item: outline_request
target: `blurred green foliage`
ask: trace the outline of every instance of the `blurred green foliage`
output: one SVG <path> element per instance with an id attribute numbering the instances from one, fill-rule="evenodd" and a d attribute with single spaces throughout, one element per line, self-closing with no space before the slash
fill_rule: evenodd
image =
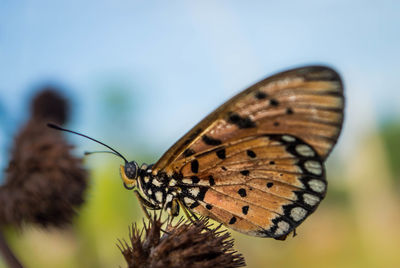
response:
<path id="1" fill-rule="evenodd" d="M 400 120 L 392 120 L 385 123 L 384 124 L 381 131 L 384 143 L 388 156 L 388 163 L 390 167 L 393 174 L 392 178 L 393 178 L 399 186 L 400 182 Z"/>

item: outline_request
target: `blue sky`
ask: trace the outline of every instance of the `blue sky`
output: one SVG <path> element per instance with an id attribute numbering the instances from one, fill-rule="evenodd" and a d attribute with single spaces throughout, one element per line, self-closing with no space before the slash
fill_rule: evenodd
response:
<path id="1" fill-rule="evenodd" d="M 46 83 L 60 84 L 73 99 L 76 110 L 70 127 L 107 141 L 119 148 L 128 149 L 122 145 L 134 140 L 133 144 L 157 154 L 156 158 L 204 116 L 237 92 L 268 75 L 292 67 L 309 64 L 326 64 L 340 71 L 345 83 L 347 102 L 345 134 L 339 146 L 351 145 L 363 131 L 375 123 L 375 119 L 398 118 L 400 114 L 399 72 L 400 68 L 400 1 L 262 1 L 138 1 L 130 0 L 108 1 L 22 1 L 0 0 L 0 104 L 7 113 L 7 124 L 18 127 L 26 114 L 27 101 L 35 88 Z M 107 93 L 107 85 L 120 85 L 127 98 L 122 99 L 126 120 L 116 123 L 109 109 L 104 111 L 99 104 Z M 0 135 L 0 144 L 4 147 L 11 140 L 4 130 Z M 77 139 L 86 150 L 94 147 L 87 142 Z"/>

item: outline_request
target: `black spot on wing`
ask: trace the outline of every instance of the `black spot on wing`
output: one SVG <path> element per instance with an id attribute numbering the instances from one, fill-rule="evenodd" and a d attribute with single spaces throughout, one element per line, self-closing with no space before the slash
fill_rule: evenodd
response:
<path id="1" fill-rule="evenodd" d="M 200 191 L 197 197 L 197 200 L 204 200 L 204 197 L 207 191 L 208 191 L 208 187 L 200 187 Z"/>
<path id="2" fill-rule="evenodd" d="M 229 222 L 229 224 L 233 224 L 237 221 L 236 217 L 232 217 Z"/>
<path id="3" fill-rule="evenodd" d="M 198 159 L 197 161 L 196 159 L 192 161 L 191 164 L 191 171 L 194 173 L 198 173 L 199 164 Z"/>
<path id="4" fill-rule="evenodd" d="M 205 144 L 213 146 L 219 145 L 223 142 L 221 140 L 215 139 L 206 135 L 202 136 L 202 139 Z"/>
<path id="5" fill-rule="evenodd" d="M 247 155 L 252 158 L 255 158 L 256 156 L 255 152 L 252 150 L 247 150 Z"/>
<path id="6" fill-rule="evenodd" d="M 245 216 L 246 215 L 248 214 L 249 206 L 243 206 L 242 208 L 242 212 Z"/>
<path id="7" fill-rule="evenodd" d="M 187 149 L 183 152 L 183 156 L 186 157 L 188 157 L 196 153 L 195 152 L 195 151 L 191 149 Z"/>
<path id="8" fill-rule="evenodd" d="M 273 106 L 278 106 L 279 104 L 279 102 L 275 99 L 271 99 L 270 101 L 270 105 Z"/>
<path id="9" fill-rule="evenodd" d="M 199 177 L 195 176 L 191 176 L 192 183 L 195 184 L 199 182 L 200 181 Z"/>
<path id="10" fill-rule="evenodd" d="M 255 97 L 258 99 L 263 99 L 267 98 L 268 95 L 265 93 L 261 91 L 257 91 L 259 92 L 256 92 Z"/>
<path id="11" fill-rule="evenodd" d="M 286 114 L 293 114 L 293 109 L 289 107 L 289 108 L 286 109 Z"/>
<path id="12" fill-rule="evenodd" d="M 253 121 L 248 117 L 241 117 L 236 113 L 234 113 L 230 112 L 228 118 L 228 122 L 236 125 L 240 128 L 252 128 L 256 127 L 256 125 L 254 121 Z"/>
<path id="13" fill-rule="evenodd" d="M 247 195 L 246 190 L 244 188 L 240 188 L 238 191 L 238 194 L 242 197 L 246 197 Z"/>
<path id="14" fill-rule="evenodd" d="M 239 172 L 241 173 L 241 174 L 245 176 L 249 175 L 250 171 L 248 170 L 243 170 Z"/>
<path id="15" fill-rule="evenodd" d="M 216 151 L 216 155 L 219 157 L 217 158 L 224 159 L 226 158 L 226 153 L 225 148 L 221 148 L 223 149 L 220 149 Z"/>
<path id="16" fill-rule="evenodd" d="M 209 178 L 209 182 L 210 186 L 214 186 L 215 185 L 215 181 L 212 175 L 210 175 Z"/>
<path id="17" fill-rule="evenodd" d="M 195 201 L 195 202 L 191 204 L 189 208 L 192 209 L 200 205 L 199 202 Z"/>

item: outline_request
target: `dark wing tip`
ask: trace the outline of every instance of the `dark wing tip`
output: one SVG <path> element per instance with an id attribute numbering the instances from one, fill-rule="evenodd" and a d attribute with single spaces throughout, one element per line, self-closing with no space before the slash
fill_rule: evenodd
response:
<path id="1" fill-rule="evenodd" d="M 324 81 L 335 82 L 339 83 L 339 91 L 343 96 L 343 83 L 341 77 L 337 71 L 333 68 L 325 65 L 311 65 L 307 66 L 304 66 L 291 69 L 281 72 L 275 74 L 266 79 L 271 81 L 278 80 L 282 79 L 282 77 L 301 77 L 308 81 Z M 266 82 L 264 80 L 259 83 Z"/>
<path id="2" fill-rule="evenodd" d="M 328 66 L 322 65 L 312 65 L 308 66 L 304 66 L 292 69 L 289 70 L 278 74 L 279 75 L 283 74 L 288 73 L 296 74 L 304 77 L 306 80 L 311 81 L 315 81 L 319 80 L 324 81 L 336 81 L 341 82 L 341 78 L 338 72 L 333 68 Z"/>
<path id="3" fill-rule="evenodd" d="M 336 81 L 341 82 L 341 80 L 340 76 L 337 71 L 329 67 L 325 66 L 308 66 L 310 67 L 305 67 L 298 70 L 300 73 L 304 72 L 304 78 L 309 81 L 321 80 L 322 81 Z"/>

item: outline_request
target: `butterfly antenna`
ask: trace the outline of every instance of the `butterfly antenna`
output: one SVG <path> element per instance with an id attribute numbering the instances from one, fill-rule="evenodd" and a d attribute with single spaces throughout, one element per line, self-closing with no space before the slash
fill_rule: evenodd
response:
<path id="1" fill-rule="evenodd" d="M 125 162 L 125 163 L 129 163 L 128 162 L 124 156 L 117 151 L 111 147 L 107 145 L 102 142 L 90 137 L 85 135 L 71 130 L 65 129 L 57 125 L 50 123 L 48 123 L 47 126 L 49 127 L 57 130 L 69 132 L 86 138 L 98 143 L 106 147 L 112 151 L 113 152 L 109 152 L 112 153 L 122 158 Z"/>
<path id="2" fill-rule="evenodd" d="M 85 150 L 84 155 L 89 155 L 97 153 L 109 153 L 119 156 L 119 155 L 112 151 L 86 151 Z"/>

